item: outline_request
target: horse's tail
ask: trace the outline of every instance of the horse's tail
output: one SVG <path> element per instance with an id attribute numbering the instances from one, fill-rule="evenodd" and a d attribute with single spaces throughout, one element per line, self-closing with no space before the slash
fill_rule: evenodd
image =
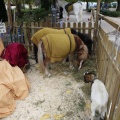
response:
<path id="1" fill-rule="evenodd" d="M 40 41 L 38 45 L 38 63 L 40 68 L 40 72 L 44 72 L 44 67 L 43 58 L 42 45 L 42 41 Z"/>

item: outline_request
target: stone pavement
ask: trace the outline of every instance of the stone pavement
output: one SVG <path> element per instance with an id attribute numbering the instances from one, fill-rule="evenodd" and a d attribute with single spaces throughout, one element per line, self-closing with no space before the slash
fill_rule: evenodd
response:
<path id="1" fill-rule="evenodd" d="M 120 31 L 119 31 L 106 22 L 107 21 L 101 20 L 101 25 L 103 29 L 104 29 L 107 34 L 109 38 L 109 40 L 110 40 L 119 46 L 120 46 Z M 106 18 L 110 19 L 119 25 L 120 28 L 120 17 L 108 17 Z"/>
<path id="2" fill-rule="evenodd" d="M 83 22 L 88 22 L 89 17 L 90 19 L 91 13 L 90 12 L 84 11 L 83 10 L 82 21 Z M 66 22 L 76 22 L 76 19 L 74 14 L 72 13 L 74 12 L 70 12 L 70 16 L 68 21 Z M 65 19 L 60 19 L 63 21 L 65 21 Z"/>

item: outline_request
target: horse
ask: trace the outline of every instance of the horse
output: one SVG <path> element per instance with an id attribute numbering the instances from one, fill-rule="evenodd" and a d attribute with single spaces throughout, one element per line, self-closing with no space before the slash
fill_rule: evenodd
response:
<path id="1" fill-rule="evenodd" d="M 69 18 L 69 11 L 72 11 L 73 10 L 75 16 L 77 21 L 78 22 L 82 21 L 82 11 L 83 11 L 82 7 L 82 3 L 78 1 L 79 2 L 71 3 L 70 3 L 64 0 L 57 0 L 56 5 L 60 10 L 60 7 L 64 8 L 63 9 L 63 17 L 65 20 L 66 22 Z M 66 9 L 69 8 L 67 6 L 71 5 L 72 3 L 72 9 L 68 10 L 70 9 Z"/>
<path id="2" fill-rule="evenodd" d="M 46 35 L 51 33 L 58 34 L 62 34 L 71 33 L 71 29 L 69 28 L 61 29 L 57 29 L 46 27 L 44 28 L 43 28 L 39 30 L 34 34 L 33 35 L 31 38 L 32 44 L 33 42 L 34 49 L 34 53 L 36 62 L 38 62 L 37 56 L 38 48 L 37 49 L 38 44 L 42 37 Z"/>
<path id="3" fill-rule="evenodd" d="M 50 64 L 51 63 L 59 62 L 63 61 L 67 57 L 69 57 L 69 61 L 70 63 L 69 67 L 70 69 L 74 69 L 73 64 L 73 59 L 75 54 L 77 55 L 76 59 L 78 64 L 78 70 L 80 70 L 82 66 L 83 61 L 85 61 L 87 59 L 88 55 L 88 49 L 87 47 L 79 37 L 75 35 L 71 34 L 48 34 L 42 38 L 38 45 L 38 62 L 41 72 L 43 72 L 46 77 L 46 74 L 49 78 L 51 75 L 51 74 L 48 69 L 48 67 Z"/>
<path id="4" fill-rule="evenodd" d="M 34 48 L 33 46 L 34 50 L 35 60 L 37 64 L 38 62 L 37 54 L 38 50 L 38 46 L 37 48 L 39 42 L 42 37 L 48 34 L 54 33 L 55 34 L 64 34 L 69 33 L 67 34 L 71 33 L 77 35 L 84 43 L 88 48 L 88 53 L 90 57 L 92 52 L 93 41 L 90 37 L 85 34 L 78 32 L 76 32 L 76 30 L 72 28 L 58 29 L 50 28 L 44 27 L 46 28 L 41 29 L 34 34 L 33 35 L 31 39 L 34 46 Z"/>

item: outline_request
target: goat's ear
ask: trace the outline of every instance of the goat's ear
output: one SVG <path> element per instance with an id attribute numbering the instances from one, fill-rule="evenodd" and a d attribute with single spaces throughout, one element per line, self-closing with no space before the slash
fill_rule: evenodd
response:
<path id="1" fill-rule="evenodd" d="M 95 79 L 95 75 L 93 73 L 92 75 L 92 79 Z"/>
<path id="2" fill-rule="evenodd" d="M 83 75 L 89 74 L 87 73 L 89 72 L 84 72 L 84 74 Z"/>

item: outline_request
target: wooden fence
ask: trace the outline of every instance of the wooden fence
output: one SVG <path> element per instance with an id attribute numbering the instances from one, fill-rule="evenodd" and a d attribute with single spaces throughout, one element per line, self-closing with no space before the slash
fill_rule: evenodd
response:
<path id="1" fill-rule="evenodd" d="M 44 27 L 51 27 L 56 29 L 60 29 L 69 27 L 75 29 L 77 31 L 88 34 L 88 36 L 92 37 L 91 38 L 93 37 L 94 27 L 94 22 L 90 22 L 86 23 L 85 22 L 81 23 L 71 23 L 63 22 L 61 27 L 61 23 L 57 23 L 53 24 L 50 22 L 33 22 L 31 23 L 23 23 L 23 24 L 20 31 L 22 32 L 20 33 L 24 33 L 25 45 L 27 48 L 27 49 L 31 51 L 32 49 L 32 45 L 31 38 L 33 34 Z M 18 31 L 18 27 L 22 24 L 18 23 L 15 23 L 14 26 L 14 31 L 15 33 Z"/>
<path id="2" fill-rule="evenodd" d="M 120 52 L 114 43 L 109 40 L 109 36 L 107 34 L 101 26 L 100 24 L 99 26 L 98 33 L 96 37 L 97 38 L 96 45 L 97 62 L 98 64 L 98 78 L 104 82 L 106 87 L 109 94 L 108 111 L 106 116 L 106 120 L 120 120 Z M 102 15 L 99 15 L 99 17 L 100 17 L 112 26 L 117 30 L 120 31 L 119 25 L 106 17 Z"/>

